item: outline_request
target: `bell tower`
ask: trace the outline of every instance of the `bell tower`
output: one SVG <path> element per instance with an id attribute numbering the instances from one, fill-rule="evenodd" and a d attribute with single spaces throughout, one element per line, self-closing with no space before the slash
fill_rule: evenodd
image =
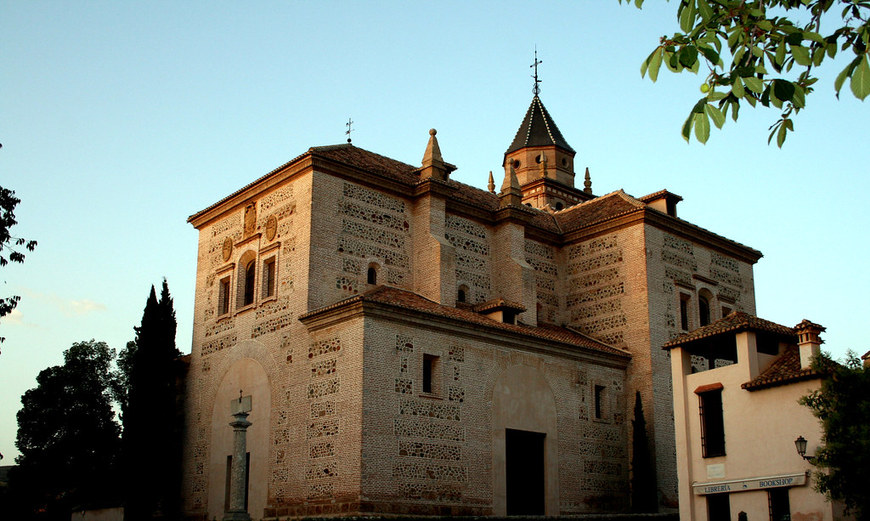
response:
<path id="1" fill-rule="evenodd" d="M 534 96 L 513 141 L 505 153 L 503 165 L 506 171 L 511 167 L 515 170 L 522 192 L 522 203 L 538 208 L 544 208 L 549 205 L 552 209 L 559 210 L 593 198 L 590 185 L 584 192 L 574 188 L 574 160 L 576 153 L 564 138 L 539 97 L 540 90 L 537 69 L 537 65 L 541 63 L 535 53 Z"/>

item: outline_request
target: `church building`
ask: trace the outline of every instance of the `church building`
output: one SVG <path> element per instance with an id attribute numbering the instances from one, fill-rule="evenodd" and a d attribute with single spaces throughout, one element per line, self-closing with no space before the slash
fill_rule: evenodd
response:
<path id="1" fill-rule="evenodd" d="M 575 154 L 536 93 L 503 160 L 504 171 L 483 190 L 450 179 L 455 166 L 445 161 L 432 129 L 419 167 L 347 144 L 313 148 L 189 218 L 199 234 L 193 342 L 185 396 L 184 512 L 190 517 L 220 520 L 228 508 L 233 448 L 231 401 L 250 396 L 247 435 L 247 510 L 253 519 L 324 514 L 561 515 L 628 510 L 630 497 L 631 423 L 636 391 L 641 396 L 656 477 L 654 486 L 662 506 L 677 507 L 677 466 L 669 352 L 661 347 L 675 337 L 736 311 L 755 314 L 753 267 L 762 254 L 677 217 L 678 196 L 666 190 L 636 198 L 622 191 L 595 196 L 588 170 L 576 181 Z"/>

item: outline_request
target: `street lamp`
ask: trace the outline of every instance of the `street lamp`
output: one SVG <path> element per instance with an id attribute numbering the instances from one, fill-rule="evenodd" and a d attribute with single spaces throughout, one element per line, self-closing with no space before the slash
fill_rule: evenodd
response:
<path id="1" fill-rule="evenodd" d="M 807 440 L 802 437 L 804 436 L 800 436 L 794 441 L 796 449 L 798 453 L 802 458 L 806 460 L 810 461 L 814 458 L 806 456 Z"/>

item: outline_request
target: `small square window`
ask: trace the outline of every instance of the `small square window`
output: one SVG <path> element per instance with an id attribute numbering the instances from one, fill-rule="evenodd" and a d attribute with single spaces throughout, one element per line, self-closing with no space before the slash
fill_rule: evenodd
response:
<path id="1" fill-rule="evenodd" d="M 262 279 L 262 294 L 263 298 L 266 298 L 274 296 L 276 292 L 276 259 L 274 256 L 265 260 L 263 264 Z"/>
<path id="2" fill-rule="evenodd" d="M 605 387 L 600 385 L 594 385 L 594 417 L 599 420 L 604 418 L 605 410 L 604 402 L 605 398 Z"/>
<path id="3" fill-rule="evenodd" d="M 427 354 L 423 354 L 422 381 L 422 392 L 429 394 L 438 394 L 440 385 L 439 373 L 440 365 L 438 356 Z"/>
<path id="4" fill-rule="evenodd" d="M 229 313 L 230 303 L 229 292 L 230 294 L 230 277 L 222 278 L 219 283 L 218 311 L 218 315 L 223 315 Z"/>

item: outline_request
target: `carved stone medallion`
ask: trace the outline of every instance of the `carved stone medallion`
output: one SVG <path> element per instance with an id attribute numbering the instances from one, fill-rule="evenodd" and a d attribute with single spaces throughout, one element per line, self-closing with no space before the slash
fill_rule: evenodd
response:
<path id="1" fill-rule="evenodd" d="M 256 203 L 250 203 L 245 207 L 244 216 L 244 231 L 245 235 L 249 235 L 254 233 L 256 228 Z"/>
<path id="2" fill-rule="evenodd" d="M 268 218 L 266 222 L 266 240 L 271 241 L 275 238 L 277 231 L 277 218 L 273 215 Z"/>
<path id="3" fill-rule="evenodd" d="M 232 254 L 233 248 L 233 243 L 232 238 L 228 237 L 223 241 L 222 252 L 224 262 L 229 261 Z"/>

